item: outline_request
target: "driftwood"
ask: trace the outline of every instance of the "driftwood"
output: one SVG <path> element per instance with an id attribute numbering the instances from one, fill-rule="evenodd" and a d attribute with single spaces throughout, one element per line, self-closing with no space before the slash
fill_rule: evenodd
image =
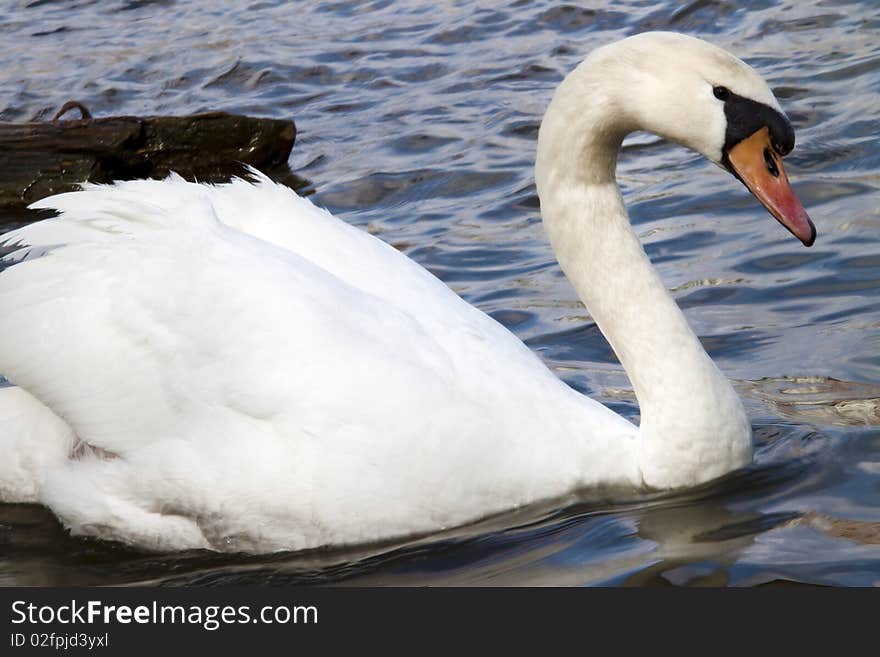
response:
<path id="1" fill-rule="evenodd" d="M 244 163 L 266 170 L 286 163 L 295 140 L 296 130 L 293 121 L 251 117 L 215 112 L 179 117 L 166 116 L 144 117 L 129 116 L 94 118 L 78 103 L 72 102 L 65 105 L 51 122 L 0 123 L 0 223 L 5 215 L 21 212 L 29 203 L 54 193 L 72 190 L 83 181 L 99 182 L 146 177 L 162 177 L 172 170 L 187 178 L 205 181 L 217 181 L 242 172 Z M 57 120 L 71 108 L 78 108 L 84 118 L 73 120 Z"/>

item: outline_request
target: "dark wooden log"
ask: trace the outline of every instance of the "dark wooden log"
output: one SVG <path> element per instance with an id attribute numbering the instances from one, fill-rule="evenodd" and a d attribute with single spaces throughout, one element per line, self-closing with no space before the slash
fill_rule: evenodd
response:
<path id="1" fill-rule="evenodd" d="M 12 213 L 20 213 L 29 203 L 54 193 L 75 189 L 77 184 L 85 181 L 98 182 L 146 177 L 163 177 L 173 170 L 186 178 L 204 181 L 219 181 L 243 172 L 243 163 L 267 170 L 286 163 L 295 140 L 296 130 L 292 121 L 234 115 L 217 112 L 196 115 L 140 117 L 127 116 L 25 123 L 0 123 L 0 223 Z"/>

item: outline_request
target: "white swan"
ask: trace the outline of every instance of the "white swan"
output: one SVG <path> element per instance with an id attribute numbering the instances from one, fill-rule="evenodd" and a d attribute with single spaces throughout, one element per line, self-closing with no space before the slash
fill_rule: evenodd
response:
<path id="1" fill-rule="evenodd" d="M 779 159 L 793 147 L 793 133 L 769 88 L 752 69 L 732 55 L 692 37 L 650 32 L 597 49 L 561 83 L 545 115 L 538 141 L 536 176 L 545 226 L 562 267 L 622 362 L 634 386 L 642 414 L 639 427 L 565 385 L 516 337 L 392 247 L 346 224 L 266 178 L 211 187 L 180 180 L 125 182 L 47 198 L 33 207 L 57 209 L 61 215 L 8 233 L 0 281 L 0 371 L 10 384 L 0 389 L 0 495 L 4 500 L 46 503 L 73 533 L 103 537 L 154 550 L 201 548 L 260 552 L 356 543 L 426 533 L 583 488 L 665 489 L 699 484 L 742 466 L 751 460 L 750 425 L 735 391 L 709 358 L 654 270 L 629 225 L 614 174 L 623 135 L 643 128 L 690 147 L 737 175 L 785 226 L 809 246 L 816 232 L 791 190 Z"/>

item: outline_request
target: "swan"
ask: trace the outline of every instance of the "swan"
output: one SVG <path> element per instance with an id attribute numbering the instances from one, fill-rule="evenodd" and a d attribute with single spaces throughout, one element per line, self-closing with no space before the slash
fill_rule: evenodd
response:
<path id="1" fill-rule="evenodd" d="M 816 230 L 791 188 L 780 159 L 794 147 L 794 131 L 765 81 L 742 60 L 697 38 L 671 33 L 643 33 L 597 48 L 559 84 L 539 129 L 535 175 L 545 229 L 562 269 L 616 353 L 634 388 L 642 417 L 638 426 L 566 385 L 514 335 L 393 247 L 342 221 L 259 173 L 212 187 L 176 177 L 95 185 L 38 201 L 31 207 L 54 209 L 59 215 L 6 233 L 0 279 L 0 500 L 44 503 L 74 535 L 100 537 L 155 551 L 199 549 L 258 553 L 357 544 L 429 534 L 525 505 L 590 490 L 602 495 L 695 486 L 746 465 L 752 457 L 750 424 L 737 394 L 704 350 L 654 269 L 629 223 L 614 171 L 624 135 L 643 129 L 695 150 L 739 179 L 784 227 L 810 247 Z"/>

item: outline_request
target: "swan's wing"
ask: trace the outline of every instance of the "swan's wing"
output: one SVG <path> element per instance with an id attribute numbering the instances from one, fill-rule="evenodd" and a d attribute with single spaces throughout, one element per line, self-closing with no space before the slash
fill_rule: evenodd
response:
<path id="1" fill-rule="evenodd" d="M 329 421 L 358 423 L 358 414 L 370 413 L 371 395 L 397 394 L 404 405 L 413 391 L 430 389 L 435 377 L 438 394 L 443 394 L 441 380 L 451 371 L 447 355 L 414 315 L 352 286 L 301 256 L 227 227 L 218 220 L 210 198 L 198 187 L 176 207 L 165 207 L 125 185 L 61 195 L 43 204 L 59 208 L 63 215 L 4 235 L 7 242 L 26 244 L 6 257 L 0 276 L 0 372 L 46 404 L 92 444 L 110 452 L 122 452 L 156 437 L 207 435 L 224 425 L 224 415 L 266 422 L 327 422 L 327 403 L 341 398 Z M 369 389 L 378 372 L 382 374 L 383 391 Z"/>
<path id="2" fill-rule="evenodd" d="M 337 405 L 355 414 L 372 403 L 359 389 L 381 378 L 383 388 L 373 394 L 434 404 L 426 413 L 455 427 L 466 423 L 466 403 L 498 404 L 500 410 L 525 403 L 541 388 L 552 394 L 562 384 L 525 345 L 493 319 L 464 302 L 442 282 L 388 244 L 333 217 L 285 187 L 260 177 L 255 185 L 241 179 L 221 186 L 196 185 L 173 175 L 164 181 L 129 181 L 51 197 L 33 206 L 60 210 L 62 215 L 1 235 L 0 243 L 8 252 L 0 264 L 0 324 L 0 373 L 28 390 L 88 436 L 113 433 L 99 424 L 106 421 L 118 435 L 169 432 L 181 419 L 182 400 L 196 391 L 209 393 L 205 399 L 254 399 L 254 415 L 270 414 L 274 404 L 297 412 L 299 404 L 281 400 L 287 394 L 298 400 L 318 386 L 350 384 L 353 401 Z M 310 401 L 314 414 L 327 413 L 337 397 L 323 393 Z M 598 418 L 620 419 L 605 408 L 586 400 Z M 443 420 L 435 415 L 445 399 L 456 414 Z M 159 408 L 148 419 L 138 408 Z M 294 387 L 279 384 L 279 370 Z M 388 410 L 385 399 L 371 406 Z M 94 444 L 113 452 L 112 444 Z"/>
<path id="3" fill-rule="evenodd" d="M 316 265 L 351 286 L 404 307 L 418 307 L 426 297 L 446 297 L 453 302 L 457 297 L 445 284 L 388 244 L 337 218 L 287 187 L 276 183 L 255 169 L 251 169 L 252 182 L 238 178 L 222 185 L 203 185 L 189 182 L 174 174 L 163 180 L 120 181 L 110 187 L 85 184 L 85 191 L 112 194 L 118 201 L 109 217 L 103 208 L 94 208 L 93 197 L 79 193 L 63 194 L 39 201 L 30 207 L 56 209 L 66 212 L 71 221 L 45 222 L 26 227 L 27 239 L 23 241 L 18 230 L 0 238 L 8 242 L 20 240 L 32 246 L 19 255 L 31 252 L 39 253 L 60 243 L 70 243 L 79 240 L 106 240 L 107 236 L 93 231 L 87 236 L 83 229 L 119 230 L 122 215 L 131 227 L 146 220 L 147 212 L 163 211 L 176 219 L 166 227 L 170 230 L 185 230 L 184 222 L 192 221 L 186 210 L 196 198 L 208 203 L 216 220 L 227 226 L 285 249 Z M 431 306 L 421 311 L 431 314 Z"/>

